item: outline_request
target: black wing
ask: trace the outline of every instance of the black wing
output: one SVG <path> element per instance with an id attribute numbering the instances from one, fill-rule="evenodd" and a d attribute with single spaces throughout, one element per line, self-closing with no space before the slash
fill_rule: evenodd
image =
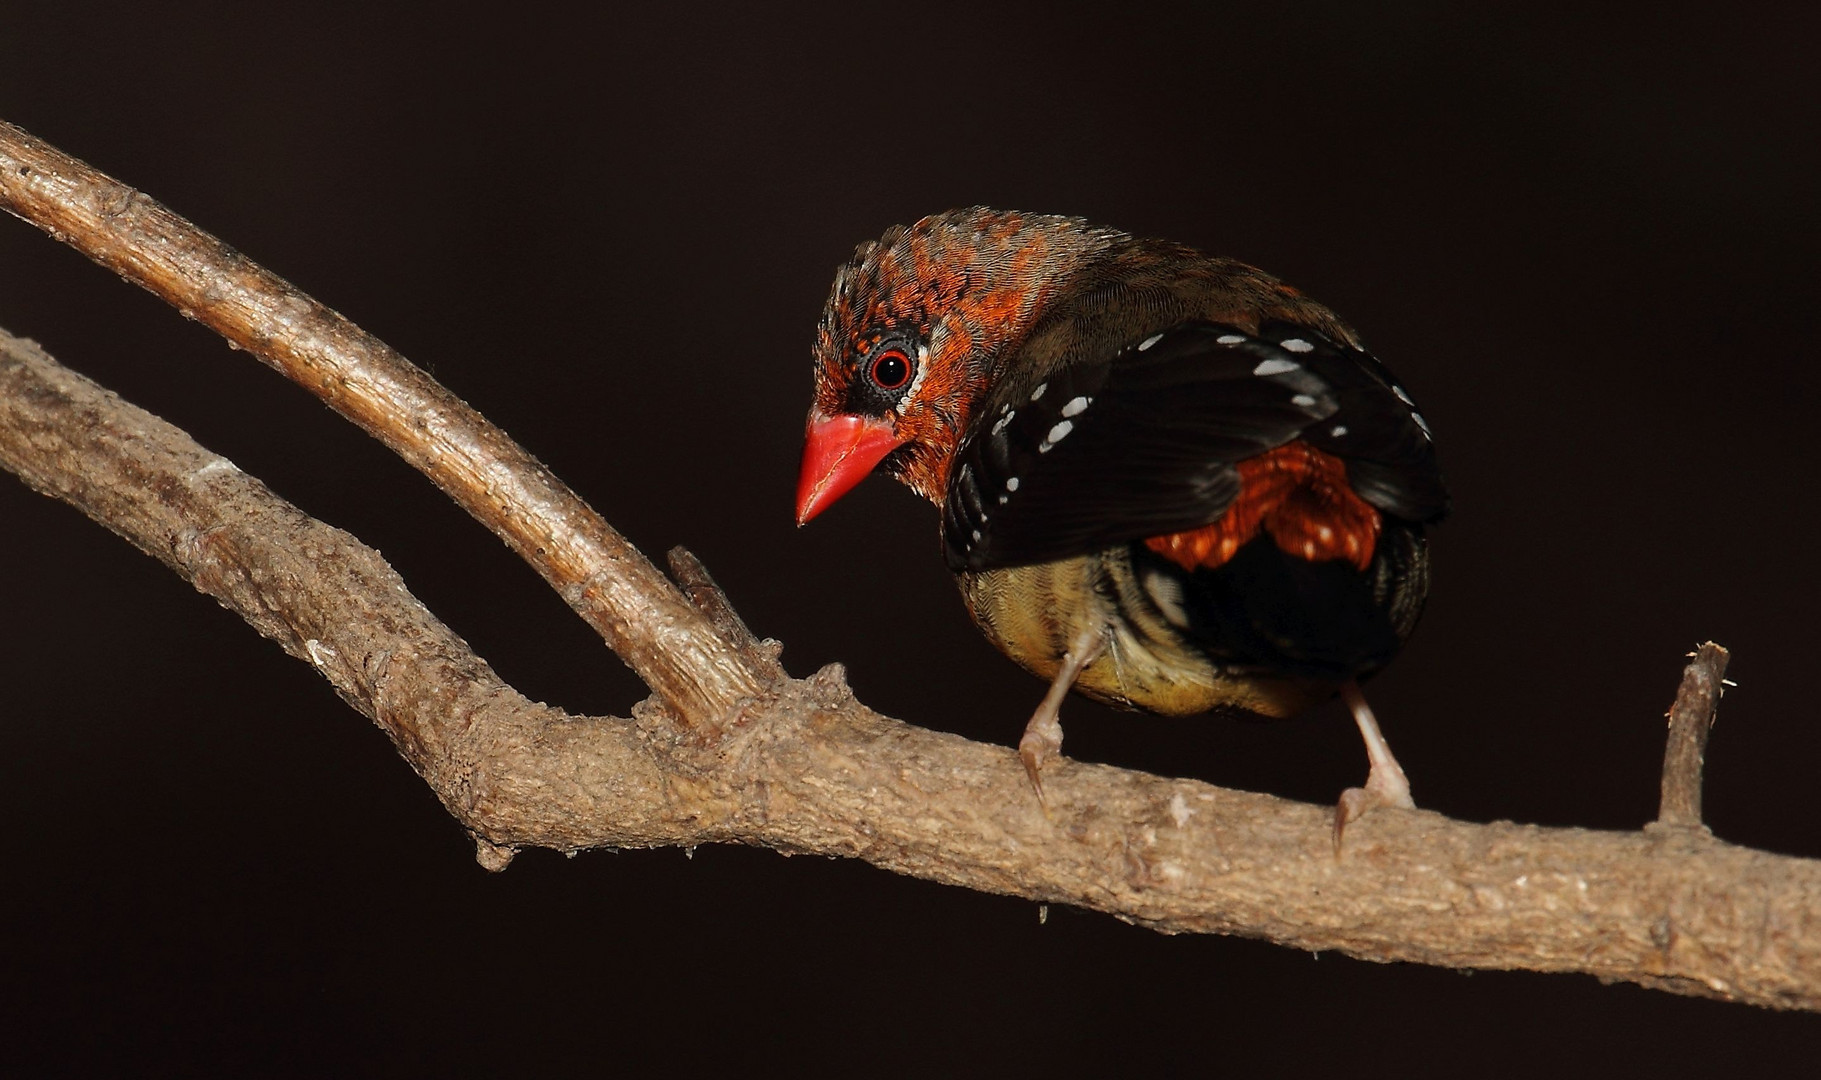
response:
<path id="1" fill-rule="evenodd" d="M 1136 539 L 1199 527 L 1218 519 L 1239 491 L 1236 463 L 1299 438 L 1346 461 L 1350 481 L 1362 498 L 1388 514 L 1418 523 L 1442 516 L 1447 501 L 1425 423 L 1399 383 L 1373 357 L 1300 326 L 1268 322 L 1254 336 L 1227 325 L 1197 321 L 1151 336 L 1104 360 L 1067 365 L 1037 387 L 1007 387 L 986 402 L 952 469 L 943 520 L 945 552 L 952 569 L 973 571 L 1060 559 Z"/>

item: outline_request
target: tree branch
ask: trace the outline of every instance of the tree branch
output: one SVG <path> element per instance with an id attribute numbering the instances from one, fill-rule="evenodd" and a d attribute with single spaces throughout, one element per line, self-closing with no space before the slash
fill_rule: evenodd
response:
<path id="1" fill-rule="evenodd" d="M 0 122 L 0 207 L 73 246 L 96 262 L 147 289 L 302 386 L 420 470 L 542 575 L 685 723 L 710 722 L 742 700 L 759 694 L 775 672 L 759 670 L 712 632 L 703 618 L 643 555 L 515 441 L 384 343 L 158 203 L 11 125 Z"/>
<path id="2" fill-rule="evenodd" d="M 884 719 L 851 699 L 837 667 L 804 681 L 773 680 L 767 647 L 750 639 L 698 563 L 678 561 L 694 606 L 533 461 L 420 373 L 375 375 L 341 353 L 385 347 L 245 261 L 144 199 L 9 128 L 0 128 L 0 204 L 66 237 L 121 272 L 161 278 L 154 291 L 224 304 L 212 317 L 319 380 L 358 418 L 375 416 L 385 436 L 532 559 L 544 538 L 564 551 L 545 574 L 593 617 L 666 702 L 635 707 L 633 720 L 576 718 L 523 700 L 414 600 L 376 553 L 297 510 L 169 425 L 125 404 L 16 339 L 0 338 L 0 460 L 38 489 L 72 503 L 166 563 L 323 673 L 352 704 L 378 722 L 454 815 L 478 835 L 482 863 L 498 868 L 516 846 L 640 846 L 728 841 L 864 859 L 888 869 L 966 887 L 1097 909 L 1158 930 L 1239 933 L 1305 949 L 1450 966 L 1569 971 L 1771 1007 L 1821 1009 L 1821 863 L 1746 850 L 1684 828 L 1625 833 L 1454 822 L 1434 813 L 1379 811 L 1352 825 L 1343 859 L 1331 852 L 1328 808 L 1064 760 L 1050 777 L 1048 815 L 1034 803 L 1014 752 Z"/>

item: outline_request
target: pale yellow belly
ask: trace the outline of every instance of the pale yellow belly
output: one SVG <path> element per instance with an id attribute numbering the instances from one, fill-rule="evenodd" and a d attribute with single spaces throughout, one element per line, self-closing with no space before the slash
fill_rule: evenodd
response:
<path id="1" fill-rule="evenodd" d="M 1237 709 L 1268 716 L 1288 716 L 1332 692 L 1335 685 L 1321 680 L 1276 677 L 1267 673 L 1217 665 L 1202 651 L 1187 643 L 1172 627 L 1169 593 L 1147 592 L 1135 573 L 1124 547 L 1057 562 L 957 575 L 964 600 L 986 636 L 1007 655 L 1040 678 L 1053 679 L 1068 647 L 1086 627 L 1097 625 L 1106 633 L 1106 649 L 1079 677 L 1075 688 L 1106 704 L 1170 715 L 1189 715 L 1219 708 Z"/>

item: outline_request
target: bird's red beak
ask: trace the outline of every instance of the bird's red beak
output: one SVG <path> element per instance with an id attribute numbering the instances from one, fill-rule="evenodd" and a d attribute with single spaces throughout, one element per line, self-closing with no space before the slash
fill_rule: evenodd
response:
<path id="1" fill-rule="evenodd" d="M 840 498 L 866 477 L 881 460 L 903 442 L 887 420 L 850 415 L 825 417 L 813 413 L 807 433 L 797 496 L 796 522 L 801 526 Z"/>

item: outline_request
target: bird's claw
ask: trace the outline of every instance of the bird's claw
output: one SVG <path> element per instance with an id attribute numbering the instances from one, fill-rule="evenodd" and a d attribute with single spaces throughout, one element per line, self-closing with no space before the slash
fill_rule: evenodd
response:
<path id="1" fill-rule="evenodd" d="M 1345 789 L 1338 800 L 1333 825 L 1333 844 L 1336 857 L 1340 855 L 1345 826 L 1377 806 L 1400 809 L 1416 809 L 1407 777 L 1386 743 L 1373 715 L 1356 683 L 1349 681 L 1340 690 L 1358 725 L 1366 747 L 1370 764 L 1369 774 L 1364 787 Z"/>
<path id="2" fill-rule="evenodd" d="M 1047 811 L 1047 803 L 1041 777 L 1041 770 L 1047 761 L 1060 753 L 1062 734 L 1060 724 L 1053 715 L 1045 716 L 1041 711 L 1030 723 L 1020 741 L 1018 751 L 1028 777 L 1040 804 Z"/>
<path id="3" fill-rule="evenodd" d="M 1349 788 L 1343 791 L 1337 803 L 1332 830 L 1334 853 L 1338 857 L 1341 851 L 1345 827 L 1374 808 L 1383 807 L 1412 810 L 1416 809 L 1407 780 L 1401 770 L 1383 770 L 1373 767 L 1364 787 Z"/>
<path id="4" fill-rule="evenodd" d="M 1091 623 L 1078 631 L 1068 651 L 1064 654 L 1049 691 L 1032 716 L 1019 743 L 1019 754 L 1040 804 L 1047 816 L 1049 811 L 1041 779 L 1042 766 L 1052 757 L 1060 755 L 1063 733 L 1059 718 L 1061 703 L 1083 670 L 1102 654 L 1106 638 L 1103 628 Z"/>

